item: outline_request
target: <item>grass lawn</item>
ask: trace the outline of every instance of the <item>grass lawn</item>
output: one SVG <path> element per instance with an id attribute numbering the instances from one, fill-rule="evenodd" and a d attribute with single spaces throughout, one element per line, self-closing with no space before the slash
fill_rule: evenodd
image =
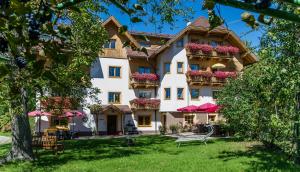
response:
<path id="1" fill-rule="evenodd" d="M 172 138 L 157 136 L 144 136 L 137 138 L 135 147 L 127 147 L 124 143 L 124 139 L 109 139 L 87 140 L 74 140 L 65 142 L 66 152 L 57 156 L 48 151 L 39 151 L 39 161 L 30 163 L 26 162 L 18 163 L 11 163 L 0 167 L 0 171 L 56 171 L 69 172 L 86 171 L 93 172 L 91 171 L 112 172 L 116 171 L 125 172 L 133 172 L 137 171 L 144 172 L 153 172 L 162 171 L 167 172 L 214 171 L 218 172 L 231 171 L 235 172 L 238 171 L 300 171 L 300 167 L 293 164 L 288 161 L 278 152 L 269 151 L 259 144 L 254 142 L 236 142 L 232 140 L 226 140 L 220 139 L 212 141 L 205 145 L 202 143 L 195 142 L 183 145 L 178 149 Z M 8 150 L 10 145 L 0 145 L 0 155 L 4 155 Z"/>

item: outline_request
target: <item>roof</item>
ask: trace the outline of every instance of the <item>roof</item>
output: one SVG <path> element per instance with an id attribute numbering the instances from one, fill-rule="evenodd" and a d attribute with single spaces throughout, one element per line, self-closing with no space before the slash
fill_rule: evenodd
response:
<path id="1" fill-rule="evenodd" d="M 153 53 L 150 57 L 151 58 L 161 53 L 173 43 L 179 39 L 185 34 L 188 32 L 193 31 L 200 31 L 205 32 L 210 34 L 213 33 L 222 33 L 227 35 L 229 40 L 229 37 L 242 51 L 243 49 L 244 54 L 242 54 L 242 58 L 246 58 L 251 62 L 247 63 L 250 64 L 254 63 L 258 61 L 257 57 L 254 55 L 235 33 L 230 30 L 227 29 L 223 26 L 219 26 L 211 30 L 209 28 L 209 24 L 208 20 L 204 17 L 199 17 L 193 22 L 182 30 L 175 36 L 171 39 L 164 45 L 162 46 Z"/>
<path id="2" fill-rule="evenodd" d="M 140 36 L 138 35 L 153 37 L 164 38 L 169 39 L 174 37 L 176 35 L 170 34 L 166 34 L 158 33 L 146 32 L 134 31 L 130 31 L 129 32 L 131 35 L 135 35 Z"/>
<path id="3" fill-rule="evenodd" d="M 143 52 L 139 51 L 135 51 L 128 47 L 126 48 L 127 54 L 128 57 L 139 58 L 148 58 L 154 53 L 156 49 L 147 49 L 148 56 Z"/>
<path id="4" fill-rule="evenodd" d="M 102 24 L 102 26 L 104 26 L 111 22 L 112 22 L 119 28 L 123 27 L 122 26 L 114 16 L 109 17 L 106 21 L 105 20 Z M 140 46 L 138 43 L 132 36 L 128 31 L 125 31 L 124 35 L 132 42 L 133 42 L 134 45 L 139 48 Z"/>
<path id="5" fill-rule="evenodd" d="M 129 106 L 127 105 L 116 105 L 111 104 L 107 105 L 102 105 L 102 111 L 104 112 L 110 109 L 111 109 L 124 113 L 132 113 L 132 112 Z"/>

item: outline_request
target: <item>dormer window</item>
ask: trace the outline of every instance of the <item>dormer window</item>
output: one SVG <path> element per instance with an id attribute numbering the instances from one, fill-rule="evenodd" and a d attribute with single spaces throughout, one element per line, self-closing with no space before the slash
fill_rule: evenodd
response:
<path id="1" fill-rule="evenodd" d="M 110 39 L 105 45 L 104 43 L 104 48 L 115 49 L 116 47 L 116 39 Z"/>

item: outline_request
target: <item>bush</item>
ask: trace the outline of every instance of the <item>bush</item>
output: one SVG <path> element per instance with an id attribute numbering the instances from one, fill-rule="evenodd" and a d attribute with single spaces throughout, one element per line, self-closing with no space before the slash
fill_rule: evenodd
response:
<path id="1" fill-rule="evenodd" d="M 177 134 L 179 129 L 179 126 L 176 124 L 172 124 L 174 125 L 170 125 L 169 128 L 171 130 L 172 134 Z"/>

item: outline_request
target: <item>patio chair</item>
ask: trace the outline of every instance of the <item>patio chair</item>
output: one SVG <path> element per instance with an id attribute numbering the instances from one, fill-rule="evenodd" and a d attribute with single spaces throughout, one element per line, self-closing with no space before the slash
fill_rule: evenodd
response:
<path id="1" fill-rule="evenodd" d="M 179 135 L 179 136 L 175 142 L 177 143 L 177 147 L 180 147 L 181 143 L 183 142 L 200 141 L 205 143 L 206 146 L 206 142 L 209 137 L 214 133 L 214 128 L 213 126 L 209 124 L 209 125 L 205 126 L 208 128 L 208 133 L 205 135 Z"/>

